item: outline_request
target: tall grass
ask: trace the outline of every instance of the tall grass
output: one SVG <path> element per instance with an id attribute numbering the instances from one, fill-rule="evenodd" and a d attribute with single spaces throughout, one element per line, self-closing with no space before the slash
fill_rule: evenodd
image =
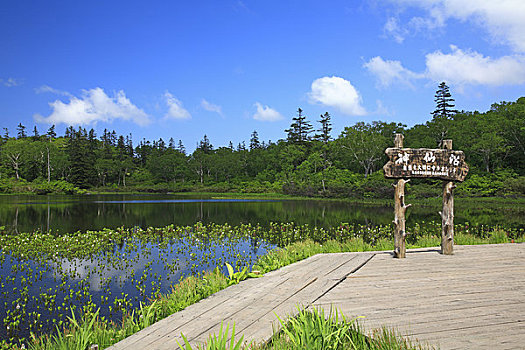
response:
<path id="1" fill-rule="evenodd" d="M 348 320 L 340 311 L 331 309 L 327 316 L 322 308 L 313 307 L 309 309 L 298 307 L 298 315 L 284 320 L 277 316 L 280 323 L 280 329 L 274 329 L 273 335 L 268 342 L 259 344 L 249 343 L 242 345 L 243 337 L 235 342 L 235 325 L 230 335 L 228 326 L 224 329 L 222 323 L 218 334 L 210 335 L 206 343 L 192 347 L 185 336 L 181 334 L 184 340 L 184 345 L 179 344 L 180 350 L 206 349 L 211 350 L 238 350 L 243 345 L 245 349 L 270 350 L 335 350 L 339 349 L 364 350 L 412 350 L 429 348 L 412 342 L 399 336 L 394 332 L 385 328 L 375 331 L 367 335 L 355 318 Z"/>

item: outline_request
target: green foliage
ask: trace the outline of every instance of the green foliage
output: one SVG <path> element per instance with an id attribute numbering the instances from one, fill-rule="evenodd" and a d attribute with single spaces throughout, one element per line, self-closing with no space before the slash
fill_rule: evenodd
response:
<path id="1" fill-rule="evenodd" d="M 248 266 L 246 266 L 241 270 L 240 270 L 236 272 L 235 273 L 233 268 L 229 263 L 225 263 L 228 273 L 228 285 L 232 285 L 237 284 L 242 281 L 248 278 L 256 278 L 262 276 L 258 273 L 254 272 L 248 272 Z"/>
<path id="2" fill-rule="evenodd" d="M 244 335 L 235 343 L 235 324 L 233 324 L 232 329 L 231 336 L 229 330 L 229 322 L 223 330 L 223 321 L 221 324 L 218 335 L 214 334 L 209 336 L 208 341 L 203 345 L 197 346 L 196 350 L 197 349 L 216 350 L 239 350 L 243 345 Z M 193 349 L 186 337 L 181 332 L 181 335 L 184 341 L 184 346 L 177 341 L 178 346 L 182 350 L 191 350 Z M 228 343 L 228 338 L 230 340 Z"/>
<path id="3" fill-rule="evenodd" d="M 525 96 L 514 102 L 495 103 L 488 112 L 455 112 L 447 84 L 441 84 L 436 96 L 437 108 L 428 122 L 408 128 L 404 124 L 376 121 L 345 126 L 338 138 L 331 139 L 330 115 L 326 113 L 320 119 L 317 137 L 309 137 L 313 128 L 300 110 L 287 131 L 288 139 L 274 143 L 261 141 L 256 131 L 252 132 L 249 149 L 242 142 L 236 147 L 213 147 L 206 134 L 193 153 L 186 155 L 183 147 L 176 147 L 173 139 L 168 147 L 163 140 L 141 141 L 134 150 L 130 136 L 123 137 L 107 130 L 96 140 L 93 130 L 67 128 L 64 137 L 57 137 L 54 131 L 42 136 L 13 138 L 5 137 L 0 145 L 0 191 L 4 193 L 32 192 L 43 193 L 79 193 L 74 190 L 56 188 L 43 182 L 63 181 L 73 184 L 78 188 L 112 192 L 119 191 L 170 192 L 207 190 L 216 192 L 277 193 L 316 197 L 358 197 L 391 198 L 392 190 L 382 177 L 382 166 L 386 161 L 385 148 L 392 146 L 394 133 L 401 132 L 405 135 L 405 147 L 437 148 L 444 138 L 452 138 L 454 149 L 464 150 L 471 174 L 462 189 L 458 188 L 457 194 L 464 196 L 524 196 L 523 178 L 525 171 Z M 430 182 L 414 182 L 408 196 L 425 198 L 439 195 L 439 190 Z M 6 178 L 34 182 L 34 186 L 5 182 Z"/>
<path id="4" fill-rule="evenodd" d="M 374 332 L 372 337 L 366 335 L 357 321 L 359 317 L 348 321 L 345 316 L 337 310 L 330 309 L 330 313 L 326 316 L 324 310 L 315 306 L 310 309 L 302 308 L 298 307 L 298 314 L 294 317 L 290 317 L 286 322 L 277 316 L 282 327 L 280 332 L 274 335 L 271 342 L 267 345 L 262 347 L 262 349 L 310 349 L 314 350 L 335 349 L 368 349 L 372 350 L 389 349 L 422 349 L 423 347 L 417 344 L 414 345 L 410 342 L 399 337 L 395 333 L 384 328 L 382 330 Z"/>

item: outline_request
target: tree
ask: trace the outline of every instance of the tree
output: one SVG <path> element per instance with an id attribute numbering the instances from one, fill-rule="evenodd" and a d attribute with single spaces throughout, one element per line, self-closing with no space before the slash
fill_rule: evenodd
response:
<path id="1" fill-rule="evenodd" d="M 20 168 L 23 162 L 23 155 L 26 151 L 28 144 L 25 139 L 9 139 L 6 143 L 2 145 L 2 153 L 5 157 L 11 166 L 15 173 L 15 176 L 17 180 L 20 178 Z"/>
<path id="2" fill-rule="evenodd" d="M 317 122 L 321 123 L 321 128 L 317 130 L 320 133 L 314 136 L 314 138 L 321 141 L 326 144 L 331 138 L 330 133 L 332 129 L 331 124 L 331 117 L 329 113 L 325 111 L 325 114 L 320 116 L 321 119 Z"/>
<path id="3" fill-rule="evenodd" d="M 339 158 L 343 163 L 347 163 L 350 168 L 353 162 L 357 163 L 364 171 L 365 178 L 381 165 L 385 162 L 384 150 L 392 143 L 394 132 L 400 132 L 404 129 L 404 125 L 393 123 L 387 123 L 379 121 L 375 121 L 371 123 L 358 122 L 354 126 L 345 128 L 337 141 L 339 148 Z"/>
<path id="4" fill-rule="evenodd" d="M 19 123 L 17 127 L 17 137 L 18 139 L 27 137 L 26 131 L 25 133 L 26 127 L 21 123 Z"/>
<path id="5" fill-rule="evenodd" d="M 87 188 L 94 184 L 96 177 L 95 160 L 96 162 L 95 154 L 93 149 L 94 145 L 94 140 L 89 140 L 88 135 L 86 130 L 79 127 L 78 131 L 75 130 L 68 142 L 67 148 L 67 152 L 70 162 L 71 170 L 70 177 L 70 181 L 79 187 L 83 188 Z"/>
<path id="6" fill-rule="evenodd" d="M 39 137 L 40 136 L 38 131 L 36 125 L 34 126 L 33 135 L 33 140 L 37 140 Z"/>
<path id="7" fill-rule="evenodd" d="M 213 146 L 207 136 L 208 135 L 204 135 L 203 140 L 201 140 L 197 148 L 201 150 L 206 154 L 208 154 L 212 152 L 213 150 Z"/>
<path id="8" fill-rule="evenodd" d="M 440 83 L 436 92 L 434 100 L 436 104 L 436 108 L 431 114 L 433 115 L 433 119 L 431 123 L 436 128 L 437 132 L 436 139 L 438 142 L 438 147 L 441 148 L 443 140 L 447 137 L 449 127 L 449 122 L 452 118 L 458 111 L 454 109 L 454 100 L 451 96 L 449 89 L 445 82 Z"/>
<path id="9" fill-rule="evenodd" d="M 293 122 L 290 126 L 290 128 L 285 130 L 288 134 L 287 138 L 289 142 L 296 143 L 301 143 L 303 144 L 309 141 L 309 135 L 313 129 L 311 123 L 305 119 L 307 117 L 302 115 L 302 109 L 298 108 L 296 117 L 292 118 Z"/>
<path id="10" fill-rule="evenodd" d="M 56 138 L 57 135 L 55 131 L 55 125 L 53 125 L 48 129 L 47 136 L 48 138 L 52 140 L 52 139 Z"/>
<path id="11" fill-rule="evenodd" d="M 252 134 L 251 133 L 250 146 L 250 150 L 257 149 L 261 147 L 261 144 L 259 140 L 257 131 L 254 130 Z"/>
<path id="12" fill-rule="evenodd" d="M 184 145 L 183 144 L 182 140 L 179 140 L 178 143 L 177 149 L 180 153 L 185 155 L 186 154 L 186 150 Z"/>

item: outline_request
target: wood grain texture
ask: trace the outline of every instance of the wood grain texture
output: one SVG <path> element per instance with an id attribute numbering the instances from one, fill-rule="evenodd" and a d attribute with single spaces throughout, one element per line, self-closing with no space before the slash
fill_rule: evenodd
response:
<path id="1" fill-rule="evenodd" d="M 235 322 L 237 335 L 244 334 L 246 340 L 265 341 L 270 337 L 274 328 L 279 326 L 276 315 L 283 317 L 296 314 L 298 305 L 323 307 L 327 313 L 332 306 L 339 309 L 349 318 L 364 316 L 362 324 L 367 332 L 385 326 L 395 329 L 403 336 L 444 349 L 525 349 L 525 244 L 506 244 L 478 246 L 455 246 L 455 255 L 441 255 L 439 247 L 434 248 L 407 250 L 406 259 L 394 259 L 391 252 L 321 254 L 272 272 L 260 278 L 243 281 L 164 319 L 111 347 L 112 350 L 131 349 L 174 349 L 181 340 L 180 333 L 184 333 L 193 345 L 205 342 L 210 333 L 217 333 L 221 323 Z"/>

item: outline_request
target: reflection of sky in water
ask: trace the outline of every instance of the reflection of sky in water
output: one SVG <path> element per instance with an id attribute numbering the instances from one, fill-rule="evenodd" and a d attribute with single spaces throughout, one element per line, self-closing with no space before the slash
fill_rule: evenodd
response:
<path id="1" fill-rule="evenodd" d="M 56 295 L 56 307 L 66 302 L 61 319 L 70 314 L 70 305 L 82 306 L 90 299 L 100 310 L 100 315 L 118 322 L 121 316 L 119 312 L 109 313 L 109 306 L 113 306 L 115 298 L 122 298 L 124 294 L 134 307 L 138 307 L 139 302 L 146 302 L 152 298 L 155 292 L 169 293 L 181 277 L 212 270 L 217 266 L 226 274 L 225 261 L 235 265 L 239 255 L 247 262 L 254 263 L 257 257 L 267 252 L 272 246 L 259 239 L 247 238 L 232 238 L 222 237 L 209 239 L 190 236 L 168 242 L 164 247 L 157 243 L 143 242 L 135 239 L 120 246 L 115 246 L 113 251 L 101 253 L 91 258 L 72 258 L 39 264 L 33 261 L 20 261 L 8 255 L 0 269 L 4 284 L 0 301 L 0 318 L 5 318 L 7 310 L 12 310 L 17 301 L 21 296 L 22 280 L 30 280 L 31 284 L 26 289 L 29 296 L 29 300 L 25 306 L 27 312 L 37 311 L 36 306 L 42 305 L 41 294 Z M 40 309 L 42 323 L 47 330 L 55 329 L 53 319 L 60 319 L 60 315 Z M 67 299 L 71 295 L 84 288 L 89 292 L 89 297 Z M 25 270 L 12 273 L 11 266 L 25 264 Z M 0 339 L 6 336 L 5 328 L 0 325 Z M 27 329 L 21 331 L 20 335 L 29 336 Z M 14 282 L 5 282 L 7 277 L 15 278 Z M 107 298 L 107 303 L 101 303 L 102 298 Z M 171 263 L 175 268 L 168 268 Z"/>
<path id="2" fill-rule="evenodd" d="M 127 281 L 131 276 L 120 268 L 116 268 L 107 263 L 107 259 L 100 257 L 93 259 L 80 259 L 76 258 L 71 260 L 67 259 L 63 259 L 58 263 L 52 263 L 55 276 L 59 276 L 63 273 L 69 273 L 71 277 L 72 275 L 70 271 L 74 271 L 74 280 L 78 280 L 87 279 L 90 287 L 90 291 L 101 292 L 101 284 L 102 280 L 107 280 L 117 278 L 121 281 Z M 143 271 L 144 267 L 148 260 L 144 257 L 140 257 L 138 261 L 131 261 L 128 268 L 137 271 Z M 97 270 L 96 274 L 89 271 L 93 271 Z"/>

